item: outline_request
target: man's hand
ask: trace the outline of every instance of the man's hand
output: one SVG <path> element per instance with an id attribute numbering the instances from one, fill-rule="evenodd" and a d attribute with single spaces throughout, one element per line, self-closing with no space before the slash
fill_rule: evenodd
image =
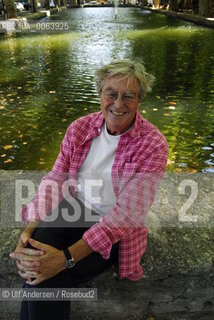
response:
<path id="1" fill-rule="evenodd" d="M 22 270 L 28 271 L 28 275 L 27 279 L 30 281 L 31 280 L 30 276 L 35 276 L 38 272 L 38 266 L 41 264 L 38 262 L 33 262 L 29 260 L 28 261 L 26 260 L 21 261 L 17 259 L 16 263 L 18 268 L 21 271 Z M 16 253 L 21 253 L 23 249 L 27 246 L 33 230 L 31 229 L 33 228 L 26 228 L 22 233 L 19 240 L 18 244 L 15 250 Z M 40 252 L 37 250 L 33 249 L 26 249 L 26 254 L 33 255 L 45 254 L 43 253 L 45 252 Z"/>
<path id="2" fill-rule="evenodd" d="M 36 285 L 54 276 L 65 268 L 65 257 L 63 251 L 55 248 L 51 246 L 37 241 L 31 238 L 28 239 L 28 240 L 32 247 L 36 248 L 38 250 L 17 246 L 19 250 L 14 252 L 10 254 L 10 258 L 11 257 L 17 260 L 17 264 L 19 271 L 20 276 L 29 280 L 25 283 L 32 285 Z M 36 278 L 33 280 L 31 280 L 30 277 Z"/>

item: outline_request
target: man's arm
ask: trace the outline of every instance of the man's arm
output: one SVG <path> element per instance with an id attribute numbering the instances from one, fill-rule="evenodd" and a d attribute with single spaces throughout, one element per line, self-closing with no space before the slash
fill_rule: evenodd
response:
<path id="1" fill-rule="evenodd" d="M 83 239 L 81 239 L 68 248 L 71 254 L 74 259 L 75 262 L 77 262 L 79 261 L 93 252 L 93 251 L 87 244 Z"/>
<path id="2" fill-rule="evenodd" d="M 29 238 L 29 242 L 31 246 L 36 249 L 29 249 L 24 247 L 17 252 L 10 253 L 11 258 L 16 259 L 18 268 L 20 276 L 26 279 L 28 279 L 27 283 L 32 285 L 36 285 L 54 276 L 65 269 L 65 256 L 63 250 L 59 250 L 51 246 L 37 241 L 33 239 Z M 81 239 L 68 248 L 76 263 L 77 262 L 93 252 L 93 251 L 86 243 L 83 239 Z"/>
<path id="3" fill-rule="evenodd" d="M 62 190 L 62 186 L 68 177 L 69 168 L 70 162 L 70 157 L 72 153 L 73 149 L 70 139 L 69 134 L 69 127 L 66 132 L 60 148 L 60 152 L 55 162 L 51 171 L 45 176 L 42 179 L 33 201 L 24 207 L 21 212 L 21 216 L 23 221 L 29 221 L 42 220 L 56 208 L 59 204 L 63 197 Z"/>

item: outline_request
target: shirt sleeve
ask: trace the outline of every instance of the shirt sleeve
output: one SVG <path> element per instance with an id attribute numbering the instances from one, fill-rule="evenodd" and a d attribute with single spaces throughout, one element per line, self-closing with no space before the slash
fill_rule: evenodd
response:
<path id="1" fill-rule="evenodd" d="M 67 179 L 69 170 L 70 156 L 72 152 L 72 148 L 71 144 L 69 140 L 68 128 L 65 135 L 60 148 L 60 152 L 51 171 L 45 176 L 42 179 L 33 201 L 24 207 L 21 211 L 21 217 L 24 222 L 39 220 L 43 220 L 46 215 L 50 214 L 59 204 L 63 197 L 62 188 L 63 182 Z"/>
<path id="2" fill-rule="evenodd" d="M 99 222 L 86 231 L 82 237 L 91 249 L 98 252 L 106 259 L 108 259 L 110 255 L 112 245 L 130 234 L 135 230 L 143 227 L 146 216 L 153 202 L 159 185 L 165 171 L 168 155 L 168 145 L 164 137 L 161 142 L 152 149 L 144 161 L 137 167 L 135 163 L 129 164 L 122 174 L 116 178 L 118 180 L 116 183 L 120 189 L 116 198 L 116 202 L 112 210 L 111 210 L 100 219 Z"/>

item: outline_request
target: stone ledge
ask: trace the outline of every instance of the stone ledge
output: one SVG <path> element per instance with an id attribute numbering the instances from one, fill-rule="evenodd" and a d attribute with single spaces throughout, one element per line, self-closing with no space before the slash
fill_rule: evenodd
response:
<path id="1" fill-rule="evenodd" d="M 183 12 L 168 11 L 168 10 L 155 9 L 146 7 L 139 7 L 143 10 L 150 11 L 156 13 L 163 14 L 171 17 L 176 18 L 187 21 L 192 22 L 196 24 L 201 25 L 212 28 L 214 28 L 214 18 L 208 18 L 198 15 L 194 14 L 190 14 Z"/>
<path id="2" fill-rule="evenodd" d="M 146 220 L 146 225 L 149 230 L 147 253 L 142 257 L 142 264 L 144 271 L 144 278 L 136 283 L 126 280 L 120 280 L 113 276 L 113 268 L 86 285 L 89 287 L 98 288 L 98 300 L 93 302 L 72 302 L 72 320 L 102 320 L 125 320 L 145 320 L 150 315 L 154 315 L 154 319 L 167 320 L 179 319 L 184 320 L 214 320 L 214 249 L 213 243 L 214 235 L 213 212 L 213 177 L 208 175 L 173 175 L 167 174 L 163 180 L 156 199 Z M 0 250 L 0 287 L 22 287 L 22 282 L 18 276 L 14 261 L 9 258 L 9 254 L 16 246 L 20 234 L 20 229 L 2 228 L 10 223 L 10 213 L 14 211 L 14 207 L 12 203 L 13 195 L 9 184 L 1 198 L 8 206 L 2 206 L 1 226 L 0 241 L 1 245 Z M 189 198 L 191 193 L 184 194 L 177 192 L 184 181 L 188 182 L 188 188 L 193 187 L 197 182 L 198 190 L 197 198 L 188 210 L 188 215 L 180 216 L 181 209 Z M 0 319 L 18 319 L 19 303 L 0 303 Z M 184 218 L 193 221 L 197 216 L 197 222 L 180 221 Z"/>
<path id="3" fill-rule="evenodd" d="M 175 228 L 156 230 L 156 234 L 151 231 L 149 236 L 147 253 L 143 258 L 144 278 L 137 282 L 133 282 L 126 280 L 120 280 L 113 276 L 114 272 L 114 268 L 110 268 L 106 273 L 101 275 L 94 280 L 88 283 L 86 287 L 91 287 L 98 288 L 98 300 L 93 302 L 72 302 L 72 320 L 94 320 L 118 320 L 127 319 L 131 320 L 146 319 L 149 315 L 153 315 L 154 319 L 167 320 L 178 319 L 189 320 L 191 319 L 210 320 L 214 318 L 214 281 L 213 252 L 208 251 L 213 247 L 214 229 L 207 230 L 206 236 L 203 230 L 191 230 L 187 229 L 181 231 Z M 22 284 L 17 275 L 15 266 L 8 256 L 8 252 L 12 250 L 16 244 L 19 234 L 19 229 L 11 230 L 3 230 L 0 236 L 2 245 L 0 255 L 1 259 L 0 278 L 0 283 L 1 287 L 21 287 Z M 13 320 L 18 319 L 19 306 L 18 302 L 6 303 L 1 302 L 0 305 L 0 318 Z M 185 242 L 185 236 L 191 238 L 193 243 L 190 241 Z M 194 252 L 194 245 L 197 247 L 195 254 Z M 157 231 L 161 236 L 157 238 Z M 202 263 L 199 262 L 202 256 Z"/>

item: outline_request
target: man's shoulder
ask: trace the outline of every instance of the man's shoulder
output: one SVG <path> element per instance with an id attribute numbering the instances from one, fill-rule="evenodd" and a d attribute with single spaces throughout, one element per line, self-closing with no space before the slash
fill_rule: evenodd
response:
<path id="1" fill-rule="evenodd" d="M 95 127 L 99 127 L 103 120 L 102 112 L 93 112 L 95 113 L 91 113 L 85 116 L 83 116 L 73 121 L 69 126 L 67 130 L 67 133 L 70 134 L 78 132 L 89 132 L 89 130 Z"/>

